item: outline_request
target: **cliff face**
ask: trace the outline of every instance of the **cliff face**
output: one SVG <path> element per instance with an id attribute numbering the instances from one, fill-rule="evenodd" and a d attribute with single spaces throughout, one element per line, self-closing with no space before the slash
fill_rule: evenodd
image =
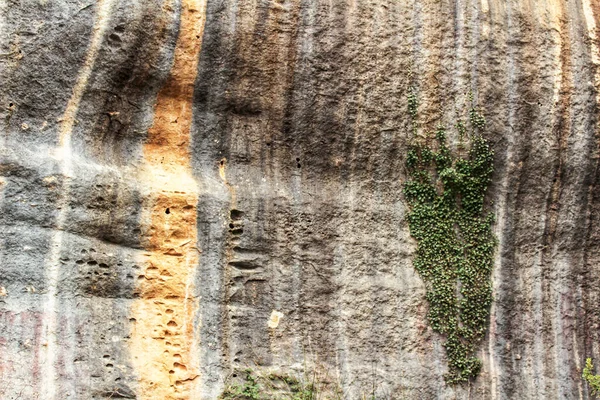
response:
<path id="1" fill-rule="evenodd" d="M 586 356 L 600 361 L 600 212 L 598 118 L 600 1 L 435 0 L 303 1 L 283 0 L 45 1 L 0 1 L 0 124 L 0 399 L 134 398 L 145 399 L 216 399 L 232 371 L 245 367 L 294 375 L 318 368 L 352 400 L 375 393 L 377 399 L 588 399 L 591 393 L 580 376 Z M 416 245 L 409 235 L 402 192 L 409 127 L 406 94 L 412 84 L 421 98 L 420 119 L 427 126 L 452 125 L 467 103 L 469 90 L 486 110 L 486 135 L 496 151 L 495 170 L 489 196 L 498 244 L 492 279 L 494 296 L 487 337 L 480 347 L 483 370 L 471 386 L 447 386 L 442 379 L 447 367 L 442 338 L 428 327 L 424 285 L 411 263 Z"/>

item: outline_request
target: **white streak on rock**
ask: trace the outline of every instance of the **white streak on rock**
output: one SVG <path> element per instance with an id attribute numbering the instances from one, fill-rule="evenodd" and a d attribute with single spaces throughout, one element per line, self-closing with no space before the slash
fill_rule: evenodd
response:
<path id="1" fill-rule="evenodd" d="M 70 198 L 71 180 L 74 175 L 71 144 L 72 132 L 76 121 L 75 117 L 93 69 L 109 18 L 110 11 L 115 0 L 99 0 L 96 5 L 96 19 L 85 61 L 79 72 L 76 84 L 73 88 L 73 92 L 61 119 L 59 129 L 59 146 L 56 150 L 56 157 L 62 161 L 61 170 L 64 179 L 61 196 L 57 202 L 58 215 L 55 226 L 56 230 L 50 246 L 50 256 L 46 273 L 47 285 L 47 296 L 44 304 L 43 319 L 43 331 L 46 347 L 43 356 L 44 360 L 41 387 L 43 398 L 49 400 L 57 398 L 57 389 L 56 382 L 58 378 L 57 362 L 58 341 L 57 332 L 59 321 L 58 314 L 58 284 L 61 248 L 63 243 L 64 227 L 67 215 L 67 206 Z"/>

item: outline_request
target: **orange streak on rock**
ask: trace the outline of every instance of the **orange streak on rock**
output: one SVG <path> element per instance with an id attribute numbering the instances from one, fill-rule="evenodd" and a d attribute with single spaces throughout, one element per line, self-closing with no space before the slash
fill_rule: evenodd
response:
<path id="1" fill-rule="evenodd" d="M 192 295 L 194 277 L 199 258 L 196 223 L 198 195 L 197 183 L 191 174 L 189 149 L 192 118 L 192 101 L 205 18 L 206 0 L 182 0 L 180 30 L 175 50 L 174 62 L 168 79 L 157 97 L 153 127 L 149 130 L 147 143 L 144 148 L 144 165 L 139 177 L 145 188 L 142 221 L 142 238 L 146 253 L 142 262 L 143 268 L 138 277 L 137 292 L 139 296 L 132 308 L 131 355 L 139 378 L 138 399 L 183 399 L 198 398 L 199 369 L 196 355 L 198 345 L 194 328 L 196 301 Z"/>

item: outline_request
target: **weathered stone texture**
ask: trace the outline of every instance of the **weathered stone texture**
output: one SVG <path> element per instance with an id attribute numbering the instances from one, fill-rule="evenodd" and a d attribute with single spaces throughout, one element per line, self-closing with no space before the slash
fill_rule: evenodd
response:
<path id="1" fill-rule="evenodd" d="M 598 139 L 600 0 L 312 0 L 89 0 L 0 0 L 0 374 L 0 399 L 76 399 L 127 398 L 152 399 L 216 399 L 231 371 L 245 367 L 298 374 L 308 365 L 319 364 L 352 400 L 376 391 L 377 399 L 590 399 L 580 373 L 587 356 L 600 362 L 600 172 Z M 482 373 L 470 387 L 447 387 L 442 379 L 446 368 L 443 340 L 428 327 L 424 284 L 410 264 L 416 246 L 408 233 L 402 191 L 408 134 L 407 89 L 414 84 L 421 100 L 420 118 L 430 129 L 441 123 L 451 126 L 467 103 L 470 90 L 485 110 L 488 136 L 496 151 L 495 172 L 489 197 L 499 243 L 493 276 L 494 297 L 488 336 L 481 346 Z M 268 326 L 273 310 L 284 314 L 275 328 Z"/>

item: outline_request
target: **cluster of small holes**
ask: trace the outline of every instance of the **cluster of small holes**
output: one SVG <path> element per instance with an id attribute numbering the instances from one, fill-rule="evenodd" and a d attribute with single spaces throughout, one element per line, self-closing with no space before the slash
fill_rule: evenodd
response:
<path id="1" fill-rule="evenodd" d="M 81 256 L 72 261 L 77 269 L 77 274 L 82 278 L 78 282 L 83 293 L 94 296 L 107 297 L 109 298 L 122 295 L 125 283 L 120 280 L 120 271 L 124 270 L 122 261 L 113 261 L 105 258 L 109 255 L 102 253 L 98 254 L 94 248 L 80 250 Z M 123 278 L 130 280 L 134 280 L 135 274 L 131 273 L 123 274 Z M 133 269 L 140 268 L 133 265 Z M 68 259 L 62 261 L 66 263 Z"/>
<path id="2" fill-rule="evenodd" d="M 244 214 L 243 212 L 235 209 L 231 209 L 233 210 L 230 210 L 230 221 L 229 226 L 231 234 L 237 236 L 241 235 L 243 232 L 243 223 L 242 219 Z"/>
<path id="3" fill-rule="evenodd" d="M 108 38 L 109 38 L 109 44 L 113 46 L 119 47 L 122 40 L 119 34 L 120 33 L 124 32 L 125 28 L 123 25 L 119 25 L 114 28 L 115 33 L 111 33 Z"/>

